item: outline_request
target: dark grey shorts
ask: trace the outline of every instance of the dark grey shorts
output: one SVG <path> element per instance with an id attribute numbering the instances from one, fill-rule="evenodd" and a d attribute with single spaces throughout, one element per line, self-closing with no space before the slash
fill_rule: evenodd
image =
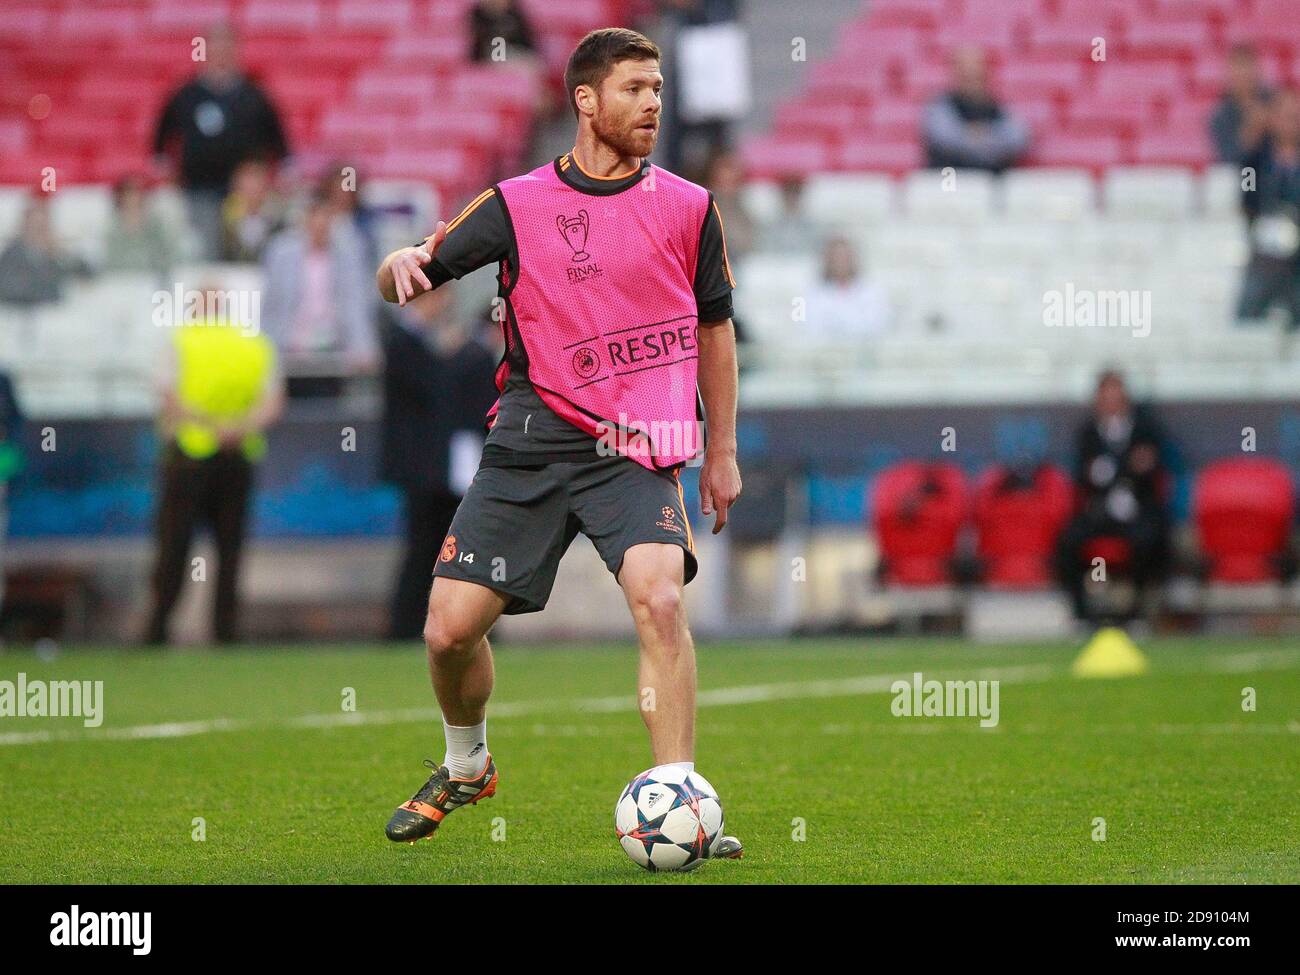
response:
<path id="1" fill-rule="evenodd" d="M 456 513 L 433 574 L 478 583 L 509 596 L 507 615 L 543 610 L 551 592 L 560 560 L 579 531 L 588 537 L 616 579 L 628 548 L 647 542 L 677 544 L 684 550 L 686 583 L 696 575 L 697 565 L 680 480 L 674 473 L 652 471 L 622 456 L 530 467 L 480 467 Z"/>

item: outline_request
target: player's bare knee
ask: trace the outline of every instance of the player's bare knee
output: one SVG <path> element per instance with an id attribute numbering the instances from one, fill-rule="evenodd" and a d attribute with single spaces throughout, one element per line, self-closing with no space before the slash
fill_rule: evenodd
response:
<path id="1" fill-rule="evenodd" d="M 675 581 L 666 579 L 650 582 L 640 587 L 634 594 L 632 600 L 633 612 L 637 622 L 647 624 L 660 632 L 670 632 L 675 630 L 681 618 L 683 607 L 682 591 Z"/>
<path id="2" fill-rule="evenodd" d="M 481 635 L 473 631 L 471 627 L 452 618 L 448 615 L 431 609 L 426 619 L 424 631 L 424 639 L 430 658 L 451 659 L 470 656 L 480 640 Z"/>

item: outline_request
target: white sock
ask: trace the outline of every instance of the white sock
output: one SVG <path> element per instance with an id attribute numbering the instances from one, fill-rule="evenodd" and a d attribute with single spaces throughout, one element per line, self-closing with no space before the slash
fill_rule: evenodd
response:
<path id="1" fill-rule="evenodd" d="M 486 720 L 476 725 L 463 727 L 450 725 L 443 720 L 446 743 L 446 754 L 444 763 L 454 778 L 474 778 L 481 774 L 486 767 L 488 758 L 486 728 Z"/>
<path id="2" fill-rule="evenodd" d="M 672 763 L 668 763 L 672 766 L 680 768 L 687 772 L 693 772 L 694 768 L 694 762 L 676 762 Z"/>

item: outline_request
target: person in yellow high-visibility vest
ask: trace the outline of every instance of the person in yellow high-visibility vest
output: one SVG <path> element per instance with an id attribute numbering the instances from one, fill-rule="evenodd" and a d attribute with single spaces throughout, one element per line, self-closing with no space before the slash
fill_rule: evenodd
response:
<path id="1" fill-rule="evenodd" d="M 200 522 L 207 522 L 213 534 L 218 560 L 214 609 L 214 636 L 217 642 L 230 642 L 236 637 L 238 573 L 255 464 L 266 451 L 265 429 L 280 415 L 285 400 L 273 344 L 264 336 L 211 315 L 198 323 L 184 325 L 175 331 L 162 387 L 161 432 L 164 439 L 157 524 L 157 550 L 153 581 L 153 604 L 144 641 L 151 644 L 166 643 L 168 619 L 187 576 L 195 581 L 207 580 L 206 568 L 187 564 L 193 535 Z"/>

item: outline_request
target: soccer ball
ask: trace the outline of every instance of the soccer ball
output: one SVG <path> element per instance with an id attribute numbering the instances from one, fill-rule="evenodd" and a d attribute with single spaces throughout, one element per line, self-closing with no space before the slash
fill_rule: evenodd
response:
<path id="1" fill-rule="evenodd" d="M 641 773 L 630 781 L 619 796 L 615 809 L 615 830 L 622 848 L 635 863 L 650 871 L 688 871 L 697 868 L 715 851 L 723 833 L 723 810 L 716 791 L 700 773 L 669 765 L 661 765 Z"/>

